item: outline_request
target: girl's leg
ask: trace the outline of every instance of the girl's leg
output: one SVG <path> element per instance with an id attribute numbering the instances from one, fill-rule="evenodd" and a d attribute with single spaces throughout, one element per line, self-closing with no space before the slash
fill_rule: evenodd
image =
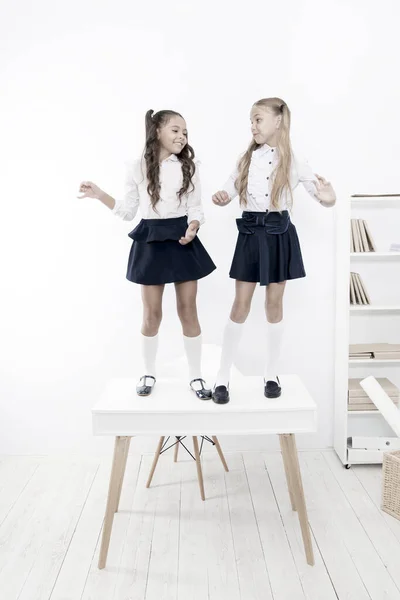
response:
<path id="1" fill-rule="evenodd" d="M 144 374 L 156 378 L 156 357 L 158 346 L 158 332 L 162 317 L 162 298 L 164 290 L 164 285 L 141 285 L 143 308 L 143 318 L 141 331 L 142 353 Z M 154 380 L 149 379 L 145 380 L 141 380 L 139 387 L 151 386 L 154 385 Z"/>
<path id="2" fill-rule="evenodd" d="M 198 318 L 196 301 L 197 293 L 197 281 L 185 281 L 187 282 L 176 283 L 175 286 L 177 306 L 177 312 L 182 325 L 183 339 L 185 351 L 187 357 L 189 372 L 189 380 L 202 379 L 201 359 L 202 357 L 202 339 L 201 330 Z M 202 382 L 196 380 L 192 385 L 193 390 L 198 391 L 203 388 Z M 211 396 L 209 391 L 207 397 Z"/>
<path id="3" fill-rule="evenodd" d="M 243 325 L 250 311 L 252 298 L 257 284 L 254 282 L 245 282 L 236 280 L 235 285 L 236 290 L 235 297 L 230 316 L 224 330 L 221 357 L 220 366 L 216 380 L 216 387 L 223 386 L 227 388 L 229 381 L 230 372 L 237 348 L 239 344 L 243 329 Z"/>
<path id="4" fill-rule="evenodd" d="M 266 291 L 265 308 L 267 321 L 266 324 L 266 331 L 265 340 L 266 344 L 265 351 L 265 355 L 264 378 L 266 382 L 270 381 L 278 385 L 277 376 L 279 369 L 279 362 L 281 351 L 282 342 L 284 330 L 283 311 L 283 299 L 286 282 L 272 283 L 267 286 Z M 277 386 L 270 385 L 271 390 Z"/>

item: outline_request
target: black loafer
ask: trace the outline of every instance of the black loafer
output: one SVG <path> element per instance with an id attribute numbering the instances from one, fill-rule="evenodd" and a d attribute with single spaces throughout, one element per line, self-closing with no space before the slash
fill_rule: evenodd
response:
<path id="1" fill-rule="evenodd" d="M 230 399 L 229 392 L 229 386 L 220 385 L 215 387 L 213 392 L 212 395 L 212 399 L 215 403 L 219 404 L 223 404 L 228 403 Z"/>
<path id="2" fill-rule="evenodd" d="M 150 395 L 154 386 L 156 382 L 156 378 L 152 376 L 148 375 L 145 375 L 141 377 L 139 381 L 141 382 L 143 381 L 142 385 L 137 384 L 136 389 L 137 395 L 142 396 L 146 396 Z M 152 384 L 148 386 L 146 380 L 149 379 L 153 380 Z"/>
<path id="3" fill-rule="evenodd" d="M 264 379 L 264 393 L 265 397 L 270 398 L 277 398 L 281 396 L 281 389 L 280 384 L 274 381 L 267 381 L 266 383 Z M 279 383 L 279 378 L 278 381 Z"/>
<path id="4" fill-rule="evenodd" d="M 205 380 L 201 378 L 196 378 L 198 379 L 193 379 L 190 383 L 190 387 L 199 399 L 203 400 L 207 400 L 211 399 L 212 395 L 212 391 L 211 390 L 204 387 L 205 381 Z M 201 389 L 198 390 L 193 387 L 192 384 L 197 381 L 201 383 Z"/>

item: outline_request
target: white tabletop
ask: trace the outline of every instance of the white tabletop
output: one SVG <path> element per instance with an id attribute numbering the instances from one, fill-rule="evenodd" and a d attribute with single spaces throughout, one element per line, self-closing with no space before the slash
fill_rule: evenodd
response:
<path id="1" fill-rule="evenodd" d="M 137 381 L 133 378 L 119 378 L 111 379 L 98 403 L 92 408 L 93 430 L 95 435 L 129 436 L 144 435 L 197 435 L 299 433 L 316 431 L 316 405 L 298 375 L 281 375 L 282 395 L 277 399 L 268 399 L 263 395 L 263 377 L 245 376 L 233 369 L 230 385 L 230 403 L 223 405 L 216 405 L 212 400 L 202 401 L 190 390 L 184 374 L 181 378 L 159 378 L 151 395 L 147 397 L 138 397 L 135 390 Z"/>

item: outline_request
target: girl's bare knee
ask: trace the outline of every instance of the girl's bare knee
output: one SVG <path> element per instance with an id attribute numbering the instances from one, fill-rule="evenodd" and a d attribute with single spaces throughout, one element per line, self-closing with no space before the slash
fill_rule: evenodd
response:
<path id="1" fill-rule="evenodd" d="M 237 304 L 235 303 L 232 308 L 230 317 L 232 321 L 236 322 L 237 323 L 244 323 L 246 320 L 250 310 L 250 306 L 247 304 L 240 303 Z"/>
<path id="2" fill-rule="evenodd" d="M 142 327 L 142 332 L 144 335 L 153 336 L 157 334 L 161 323 L 162 317 L 162 313 L 158 311 L 146 311 L 143 318 Z"/>

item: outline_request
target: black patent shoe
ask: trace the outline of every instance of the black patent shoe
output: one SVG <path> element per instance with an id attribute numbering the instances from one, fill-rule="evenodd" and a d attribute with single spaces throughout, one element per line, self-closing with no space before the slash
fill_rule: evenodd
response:
<path id="1" fill-rule="evenodd" d="M 281 388 L 279 380 L 279 378 L 277 378 L 278 383 L 274 381 L 267 381 L 266 383 L 264 379 L 264 393 L 265 397 L 270 398 L 277 398 L 281 396 Z"/>
<path id="2" fill-rule="evenodd" d="M 139 383 L 136 387 L 136 389 L 137 395 L 142 396 L 146 396 L 150 395 L 154 386 L 156 382 L 156 378 L 152 376 L 148 375 L 145 375 L 140 378 L 139 382 L 144 382 L 141 386 Z M 148 379 L 152 379 L 152 383 L 148 386 L 147 381 Z"/>
<path id="3" fill-rule="evenodd" d="M 190 387 L 199 399 L 203 400 L 207 400 L 211 399 L 212 395 L 212 394 L 211 390 L 204 387 L 205 381 L 205 380 L 201 378 L 196 378 L 198 379 L 193 379 L 190 383 Z M 198 389 L 194 388 L 192 384 L 195 382 L 200 382 L 202 388 Z"/>
<path id="4" fill-rule="evenodd" d="M 214 388 L 212 395 L 212 399 L 215 403 L 220 404 L 224 404 L 228 403 L 230 399 L 229 392 L 229 386 L 219 385 Z"/>

